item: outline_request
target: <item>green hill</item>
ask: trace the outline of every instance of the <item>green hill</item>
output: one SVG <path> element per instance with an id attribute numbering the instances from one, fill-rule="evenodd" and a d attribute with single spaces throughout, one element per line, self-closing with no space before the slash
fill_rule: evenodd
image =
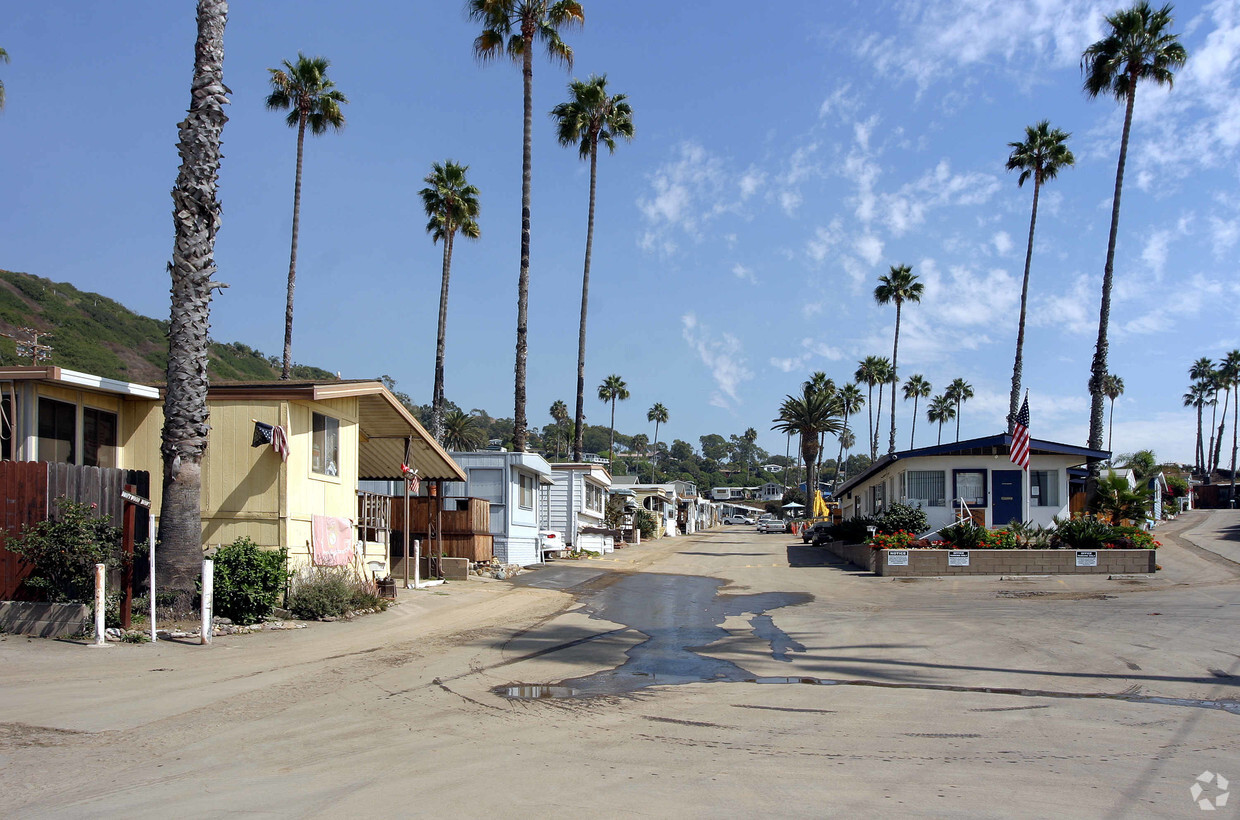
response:
<path id="1" fill-rule="evenodd" d="M 139 315 L 106 296 L 80 291 L 69 284 L 17 272 L 0 270 L 0 333 L 15 334 L 18 328 L 29 327 L 49 334 L 47 341 L 53 348 L 50 364 L 114 379 L 150 384 L 164 382 L 167 357 L 167 322 Z M 213 380 L 268 380 L 280 378 L 280 361 L 238 342 L 226 344 L 212 342 L 208 372 Z M 15 340 L 0 336 L 0 362 L 7 364 L 30 364 L 29 360 L 17 361 Z M 333 372 L 298 364 L 293 370 L 294 379 L 333 379 Z"/>

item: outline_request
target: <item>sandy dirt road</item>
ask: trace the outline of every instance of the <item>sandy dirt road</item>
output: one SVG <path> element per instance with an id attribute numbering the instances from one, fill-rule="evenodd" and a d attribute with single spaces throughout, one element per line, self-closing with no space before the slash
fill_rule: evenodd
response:
<path id="1" fill-rule="evenodd" d="M 210 647 L 171 643 L 92 650 L 76 644 L 0 636 L 0 815 L 17 817 L 408 816 L 753 816 L 1178 817 L 1198 815 L 1189 788 L 1204 770 L 1240 780 L 1240 631 L 1240 566 L 1175 539 L 1175 531 L 1201 530 L 1207 514 L 1197 512 L 1165 531 L 1159 578 L 1135 583 L 1084 577 L 1008 583 L 992 579 L 902 581 L 868 576 L 782 537 L 734 527 L 623 550 L 602 560 L 561 563 L 520 576 L 519 583 L 474 581 L 407 595 L 385 614 L 291 632 L 223 637 Z M 577 690 L 578 696 L 530 700 L 504 697 L 508 687 L 551 684 Z M 1238 798 L 1216 816 L 1235 816 Z"/>

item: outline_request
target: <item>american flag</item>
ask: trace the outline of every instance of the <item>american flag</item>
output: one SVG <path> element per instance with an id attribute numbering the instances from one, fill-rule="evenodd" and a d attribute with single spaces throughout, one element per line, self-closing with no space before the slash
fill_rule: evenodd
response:
<path id="1" fill-rule="evenodd" d="M 1016 417 L 1010 450 L 1010 461 L 1018 465 L 1024 470 L 1028 470 L 1029 466 L 1030 446 L 1030 435 L 1029 431 L 1030 417 L 1028 402 L 1027 394 Z"/>

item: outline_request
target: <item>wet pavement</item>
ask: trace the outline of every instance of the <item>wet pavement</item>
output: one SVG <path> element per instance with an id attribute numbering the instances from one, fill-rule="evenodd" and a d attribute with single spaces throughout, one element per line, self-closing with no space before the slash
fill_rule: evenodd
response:
<path id="1" fill-rule="evenodd" d="M 611 574 L 587 568 L 548 568 L 517 579 L 519 585 L 569 591 L 592 619 L 616 623 L 647 636 L 645 640 L 627 651 L 625 660 L 616 668 L 547 685 L 514 684 L 496 688 L 497 693 L 516 698 L 584 697 L 630 693 L 647 687 L 718 681 L 727 682 L 755 681 L 755 675 L 735 663 L 709 656 L 709 646 L 734 634 L 722 626 L 727 619 L 746 615 L 754 634 L 769 645 L 772 659 L 791 662 L 790 653 L 805 652 L 805 647 L 787 635 L 776 623 L 774 612 L 814 600 L 807 593 L 771 592 L 752 594 L 720 593 L 728 582 L 714 577 L 653 573 Z"/>

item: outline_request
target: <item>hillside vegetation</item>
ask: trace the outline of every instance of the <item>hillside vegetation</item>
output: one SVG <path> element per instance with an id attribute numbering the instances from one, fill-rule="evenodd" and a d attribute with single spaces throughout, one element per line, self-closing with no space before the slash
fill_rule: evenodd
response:
<path id="1" fill-rule="evenodd" d="M 166 322 L 137 314 L 112 299 L 99 294 L 79 291 L 74 286 L 19 272 L 0 270 L 0 333 L 13 334 L 22 326 L 50 333 L 47 342 L 53 347 L 50 364 L 114 379 L 150 384 L 164 382 L 167 356 Z M 280 361 L 238 342 L 226 344 L 212 342 L 208 371 L 212 380 L 272 380 L 280 376 Z M 29 360 L 17 361 L 15 340 L 0 336 L 0 364 L 30 364 Z M 295 379 L 333 379 L 335 374 L 319 368 L 297 365 L 292 372 Z"/>

